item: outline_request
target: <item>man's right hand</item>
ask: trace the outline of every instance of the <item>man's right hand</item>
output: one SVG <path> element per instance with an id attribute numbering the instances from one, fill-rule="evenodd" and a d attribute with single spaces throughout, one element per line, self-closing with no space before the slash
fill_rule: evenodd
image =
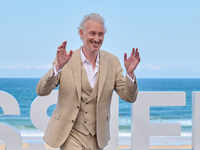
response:
<path id="1" fill-rule="evenodd" d="M 57 71 L 58 71 L 63 68 L 64 65 L 69 61 L 72 56 L 73 52 L 71 49 L 70 52 L 67 52 L 66 49 L 66 45 L 67 41 L 64 41 L 58 48 L 57 53 L 57 57 L 56 55 L 57 59 L 57 65 L 55 66 Z"/>

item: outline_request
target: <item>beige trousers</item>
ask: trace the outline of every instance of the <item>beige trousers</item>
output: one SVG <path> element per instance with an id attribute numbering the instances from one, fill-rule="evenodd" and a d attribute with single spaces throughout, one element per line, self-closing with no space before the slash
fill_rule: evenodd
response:
<path id="1" fill-rule="evenodd" d="M 85 135 L 78 131 L 74 129 L 72 129 L 72 132 L 71 130 L 70 134 L 67 139 L 64 143 L 60 148 L 60 150 L 103 150 L 103 149 L 98 147 L 96 136 L 97 135 L 92 136 L 91 134 L 87 135 Z"/>

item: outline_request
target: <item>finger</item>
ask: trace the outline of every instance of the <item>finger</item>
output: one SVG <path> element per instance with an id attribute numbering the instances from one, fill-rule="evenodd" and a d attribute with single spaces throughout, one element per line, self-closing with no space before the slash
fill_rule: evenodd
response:
<path id="1" fill-rule="evenodd" d="M 58 49 L 57 51 L 57 55 L 64 54 L 62 53 L 67 51 L 64 49 Z"/>
<path id="2" fill-rule="evenodd" d="M 124 53 L 124 60 L 127 60 L 127 55 L 128 54 Z"/>
<path id="3" fill-rule="evenodd" d="M 61 49 L 62 47 L 62 45 L 58 46 L 58 49 Z"/>
<path id="4" fill-rule="evenodd" d="M 62 43 L 59 47 L 58 45 L 58 49 L 63 49 L 64 45 Z"/>
<path id="5" fill-rule="evenodd" d="M 57 55 L 59 55 L 61 51 L 61 49 L 58 49 L 57 51 Z"/>
<path id="6" fill-rule="evenodd" d="M 138 64 L 141 60 L 140 57 L 136 60 L 138 60 Z"/>
<path id="7" fill-rule="evenodd" d="M 67 55 L 70 56 L 72 55 L 73 51 L 71 49 L 68 53 L 67 51 Z"/>
<path id="8" fill-rule="evenodd" d="M 64 41 L 63 44 L 64 47 L 62 48 L 66 49 L 66 45 L 67 41 Z"/>
<path id="9" fill-rule="evenodd" d="M 67 50 L 64 49 L 58 49 L 57 52 L 63 52 Z"/>
<path id="10" fill-rule="evenodd" d="M 139 53 L 138 48 L 136 48 L 135 57 L 139 57 Z"/>
<path id="11" fill-rule="evenodd" d="M 74 51 L 70 50 L 70 56 L 72 56 L 73 52 Z"/>
<path id="12" fill-rule="evenodd" d="M 58 49 L 57 52 L 58 53 L 60 53 L 62 49 Z"/>
<path id="13" fill-rule="evenodd" d="M 67 41 L 65 41 L 57 48 L 59 49 L 63 49 L 64 48 L 65 50 Z"/>
<path id="14" fill-rule="evenodd" d="M 131 55 L 134 56 L 135 52 L 135 48 L 133 48 L 132 51 Z"/>

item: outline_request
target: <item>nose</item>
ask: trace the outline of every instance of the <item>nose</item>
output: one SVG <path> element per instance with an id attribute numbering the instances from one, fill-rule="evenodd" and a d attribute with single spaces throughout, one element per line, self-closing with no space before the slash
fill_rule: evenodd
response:
<path id="1" fill-rule="evenodd" d="M 100 39 L 98 35 L 95 35 L 94 40 L 95 42 L 99 42 L 99 38 Z"/>

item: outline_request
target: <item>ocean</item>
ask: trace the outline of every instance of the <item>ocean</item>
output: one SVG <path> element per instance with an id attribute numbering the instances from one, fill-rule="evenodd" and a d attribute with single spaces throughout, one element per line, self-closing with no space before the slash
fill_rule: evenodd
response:
<path id="1" fill-rule="evenodd" d="M 182 91 L 186 92 L 186 106 L 164 106 L 150 107 L 150 122 L 177 122 L 181 123 L 181 136 L 191 136 L 192 128 L 192 91 L 200 91 L 200 79 L 141 79 L 137 79 L 138 83 L 138 90 L 141 91 Z M 0 122 L 6 123 L 16 128 L 20 132 L 22 136 L 40 136 L 44 134 L 34 127 L 30 119 L 30 106 L 33 101 L 37 96 L 35 89 L 38 82 L 40 78 L 0 78 L 0 90 L 8 93 L 15 97 L 19 104 L 21 114 L 16 116 L 10 115 L 3 115 L 3 112 L 0 106 Z M 123 101 L 120 98 L 119 103 L 119 137 L 131 137 L 131 104 Z M 56 105 L 53 105 L 48 108 L 47 113 L 50 117 Z"/>

